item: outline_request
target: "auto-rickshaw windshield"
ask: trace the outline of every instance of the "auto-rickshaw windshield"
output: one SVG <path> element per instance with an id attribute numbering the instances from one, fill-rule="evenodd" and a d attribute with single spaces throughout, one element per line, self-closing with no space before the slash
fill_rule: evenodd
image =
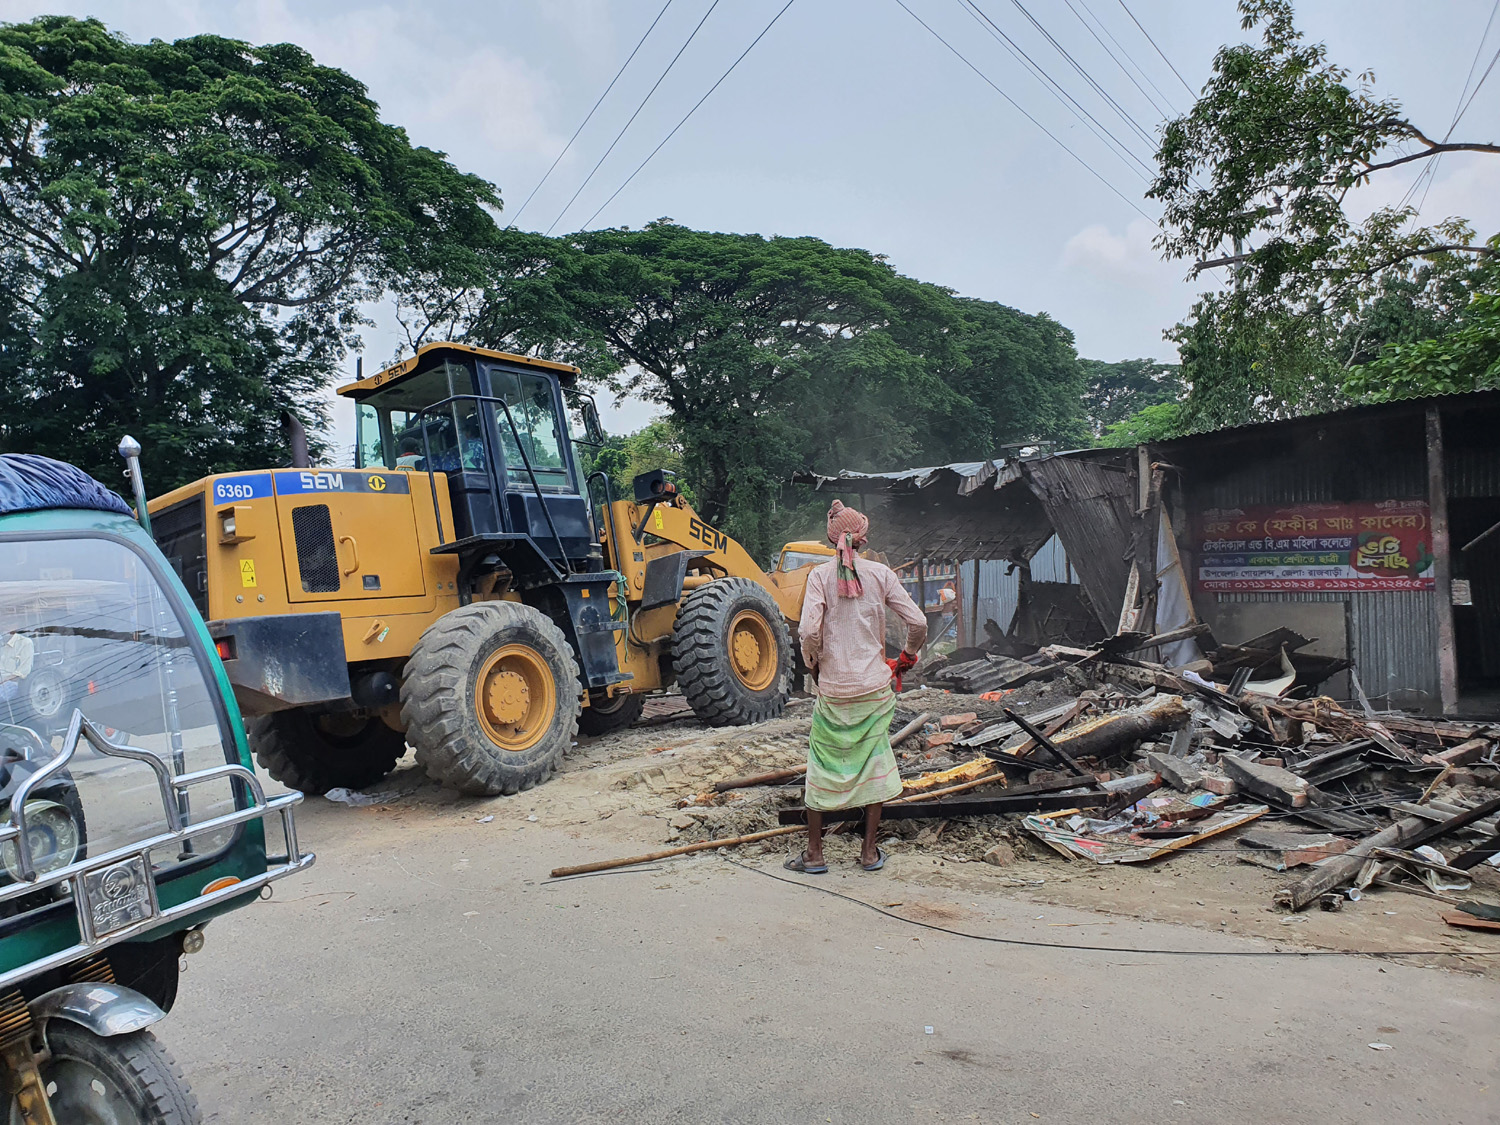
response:
<path id="1" fill-rule="evenodd" d="M 189 641 L 177 599 L 168 594 L 142 556 L 121 540 L 95 536 L 60 538 L 0 538 L 0 818 L 9 817 L 9 798 L 29 775 L 63 751 L 63 737 L 77 709 L 114 744 L 151 752 L 176 776 L 235 760 L 233 739 L 227 736 L 200 654 Z M 81 741 L 67 767 L 32 793 L 27 804 L 28 843 L 35 866 L 42 872 L 163 833 L 168 822 L 155 772 L 146 763 L 102 754 Z M 187 823 L 199 823 L 234 808 L 234 794 L 227 781 L 193 789 Z M 151 862 L 158 869 L 220 849 L 229 839 L 198 836 L 187 845 L 155 850 Z M 15 878 L 15 844 L 0 845 L 0 886 Z"/>

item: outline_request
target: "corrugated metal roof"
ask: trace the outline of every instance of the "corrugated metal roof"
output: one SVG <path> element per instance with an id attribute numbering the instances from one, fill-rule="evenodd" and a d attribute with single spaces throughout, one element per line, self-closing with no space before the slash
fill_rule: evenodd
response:
<path id="1" fill-rule="evenodd" d="M 1313 429 L 1326 424 L 1357 420 L 1362 416 L 1373 418 L 1383 415 L 1395 415 L 1424 412 L 1427 405 L 1434 404 L 1447 409 L 1465 410 L 1479 406 L 1500 405 L 1500 389 L 1477 390 L 1400 399 L 1382 403 L 1360 404 L 1327 411 L 1300 415 L 1288 418 L 1244 423 L 1232 426 L 1198 428 L 1166 441 L 1150 443 L 1154 446 L 1167 450 L 1179 445 L 1194 444 L 1217 438 L 1255 437 L 1259 432 L 1280 429 L 1308 428 Z"/>
<path id="2" fill-rule="evenodd" d="M 817 490 L 837 491 L 844 490 L 862 493 L 908 493 L 935 487 L 950 488 L 959 495 L 969 495 L 987 486 L 999 489 L 1018 479 L 1018 464 L 1017 460 L 996 459 L 976 462 L 961 462 L 945 465 L 879 472 L 861 472 L 845 470 L 833 476 L 811 473 L 799 475 L 796 479 L 804 483 L 812 483 Z"/>

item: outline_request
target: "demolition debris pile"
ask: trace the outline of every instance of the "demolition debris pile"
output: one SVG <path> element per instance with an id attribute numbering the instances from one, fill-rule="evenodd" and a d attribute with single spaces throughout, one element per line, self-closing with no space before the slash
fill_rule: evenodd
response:
<path id="1" fill-rule="evenodd" d="M 1500 727 L 1348 708 L 1311 690 L 1344 664 L 1324 657 L 1298 658 L 1306 639 L 1282 629 L 1242 645 L 1217 649 L 1194 666 L 1171 669 L 1137 656 L 1164 641 L 1138 635 L 1112 638 L 1090 649 L 1050 646 L 1023 660 L 986 656 L 930 670 L 926 689 L 903 694 L 892 736 L 906 784 L 901 798 L 885 806 L 886 831 L 923 845 L 949 824 L 972 826 L 983 845 L 1003 847 L 1020 832 L 1070 859 L 1121 865 L 1150 862 L 1219 836 L 1245 861 L 1289 874 L 1274 903 L 1293 912 L 1315 903 L 1331 910 L 1373 888 L 1390 888 L 1440 899 L 1454 908 L 1442 915 L 1451 925 L 1500 929 L 1500 908 L 1455 895 L 1476 894 L 1475 875 L 1500 865 Z M 805 821 L 798 767 L 721 780 L 712 790 L 683 800 L 681 849 L 704 850 L 795 833 Z M 862 814 L 854 810 L 824 817 L 854 829 Z M 949 714 L 966 701 L 973 710 Z"/>

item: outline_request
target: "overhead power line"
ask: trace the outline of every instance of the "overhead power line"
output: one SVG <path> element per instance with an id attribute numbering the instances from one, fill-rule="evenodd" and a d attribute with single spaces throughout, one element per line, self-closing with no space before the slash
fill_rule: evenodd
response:
<path id="1" fill-rule="evenodd" d="M 589 227 L 602 211 L 620 194 L 673 137 L 696 111 L 729 76 L 788 10 L 796 0 L 788 0 L 755 38 L 701 97 L 615 191 L 608 197 L 582 226 Z"/>
<path id="2" fill-rule="evenodd" d="M 1453 119 L 1442 139 L 1444 143 L 1448 142 L 1473 99 L 1469 95 L 1470 85 L 1496 17 L 1500 9 L 1500 0 L 1495 0 L 1479 41 L 1456 106 Z M 1404 207 L 1414 198 L 1419 187 L 1423 193 L 1414 211 L 1418 216 L 1425 207 L 1425 202 L 1444 155 L 1440 153 L 1424 165 L 1421 173 L 1413 181 L 1397 206 Z M 1489 72 L 1488 68 L 1480 81 L 1481 86 Z M 1495 66 L 1493 60 L 1489 68 Z M 1475 86 L 1474 94 L 1479 91 Z"/>
<path id="3" fill-rule="evenodd" d="M 1134 118 L 1072 55 L 1030 12 L 1020 0 L 1011 0 L 1012 4 L 1032 25 L 1062 56 L 1068 63 L 1101 98 L 1110 106 L 1126 125 L 1133 129 L 1147 144 L 1155 148 L 1155 138 L 1136 122 Z"/>
<path id="4" fill-rule="evenodd" d="M 975 0 L 958 0 L 960 7 L 1011 54 L 1020 64 L 1047 87 L 1049 92 L 1108 147 L 1112 147 L 1121 157 L 1138 165 L 1143 179 L 1149 179 L 1152 170 L 1146 162 L 1095 117 L 1002 29 L 979 8 Z"/>
<path id="5" fill-rule="evenodd" d="M 1093 26 L 1074 5 L 1071 0 L 1064 0 L 1065 4 L 1126 77 L 1152 106 L 1153 110 L 1163 119 L 1169 116 L 1168 110 L 1163 108 L 1141 84 L 1140 82 L 1110 46 L 1100 36 Z M 1101 22 L 1100 27 L 1122 54 L 1129 55 Z M 1162 98 L 1167 101 L 1142 70 L 1142 74 Z M 1097 22 L 1099 18 L 1090 11 L 1090 15 Z M 1087 4 L 1082 4 L 1083 10 L 1088 11 Z"/>
<path id="6" fill-rule="evenodd" d="M 563 158 L 609 94 L 674 0 L 667 0 L 626 59 L 552 163 L 524 201 L 509 225 L 515 227 L 528 206 Z"/>
<path id="7" fill-rule="evenodd" d="M 1500 61 L 1500 47 L 1496 52 L 1460 111 L 1454 123 L 1454 128 L 1459 124 L 1492 71 Z"/>
<path id="8" fill-rule="evenodd" d="M 1135 25 L 1178 79 L 1190 96 L 1196 100 L 1197 94 L 1165 54 L 1150 34 L 1136 17 L 1123 0 L 1119 0 L 1120 5 Z"/>
<path id="9" fill-rule="evenodd" d="M 714 0 L 687 38 L 615 137 L 545 233 L 550 235 L 597 173 L 599 169 L 681 57 L 721 1 Z"/>
<path id="10" fill-rule="evenodd" d="M 1018 103 L 973 63 L 911 9 L 904 0 L 894 0 L 900 7 L 1017 111 L 1046 135 L 1102 184 L 1144 218 L 1150 221 L 1150 216 L 1134 201 L 1125 195 L 1086 161 Z"/>

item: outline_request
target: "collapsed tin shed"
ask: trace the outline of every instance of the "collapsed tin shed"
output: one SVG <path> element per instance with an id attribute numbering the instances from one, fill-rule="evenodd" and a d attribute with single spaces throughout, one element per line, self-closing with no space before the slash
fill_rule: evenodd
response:
<path id="1" fill-rule="evenodd" d="M 1309 639 L 1304 655 L 1354 663 L 1351 672 L 1331 679 L 1323 690 L 1372 706 L 1480 716 L 1500 715 L 1500 441 L 1500 392 L 1488 391 L 1383 404 L 1192 435 L 1146 448 L 1088 450 L 893 472 L 805 478 L 824 491 L 858 493 L 876 521 L 872 543 L 895 560 L 938 558 L 971 564 L 964 599 L 970 643 L 981 640 L 979 611 L 986 593 L 1019 620 L 1019 594 L 1006 581 L 1027 582 L 1034 560 L 1065 552 L 1064 573 L 1078 584 L 1103 636 L 1125 631 L 1161 632 L 1201 620 L 1213 629 L 1204 644 L 1237 644 L 1282 627 Z M 1183 665 L 1197 655 L 1191 640 L 1157 654 L 1166 662 Z"/>

